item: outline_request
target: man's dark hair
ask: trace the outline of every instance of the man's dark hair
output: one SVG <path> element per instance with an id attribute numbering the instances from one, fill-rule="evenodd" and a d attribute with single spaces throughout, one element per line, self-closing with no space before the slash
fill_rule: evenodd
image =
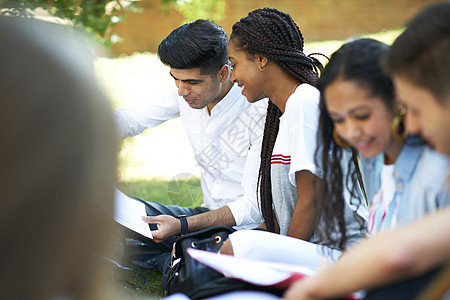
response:
<path id="1" fill-rule="evenodd" d="M 223 29 L 209 20 L 200 19 L 193 22 L 182 25 L 171 32 L 160 44 L 158 48 L 158 56 L 163 63 L 171 68 L 180 69 L 185 69 L 200 68 L 202 74 L 212 74 L 219 71 L 222 66 L 228 63 L 227 47 L 228 39 Z"/>
<path id="2" fill-rule="evenodd" d="M 393 74 L 404 77 L 409 80 L 414 84 L 429 91 L 435 96 L 437 100 L 443 102 L 450 94 L 450 2 L 443 2 L 429 5 L 409 22 L 405 30 L 394 42 L 387 56 L 385 63 L 386 69 Z"/>

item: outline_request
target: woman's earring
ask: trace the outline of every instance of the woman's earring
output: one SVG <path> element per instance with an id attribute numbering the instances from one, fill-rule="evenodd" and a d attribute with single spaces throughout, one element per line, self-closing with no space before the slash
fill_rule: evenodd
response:
<path id="1" fill-rule="evenodd" d="M 336 145 L 342 148 L 349 148 L 351 145 L 346 141 L 341 138 L 336 131 L 336 129 L 333 129 L 333 134 L 332 132 L 333 139 Z"/>
<path id="2" fill-rule="evenodd" d="M 258 67 L 260 71 L 264 71 L 265 67 L 266 66 L 262 67 L 261 65 L 258 65 Z"/>
<path id="3" fill-rule="evenodd" d="M 403 106 L 399 106 L 397 112 L 397 113 L 393 120 L 391 125 L 391 129 L 392 135 L 395 141 L 402 143 L 406 140 L 407 136 L 407 133 L 405 129 L 404 119 L 406 111 L 406 108 Z"/>

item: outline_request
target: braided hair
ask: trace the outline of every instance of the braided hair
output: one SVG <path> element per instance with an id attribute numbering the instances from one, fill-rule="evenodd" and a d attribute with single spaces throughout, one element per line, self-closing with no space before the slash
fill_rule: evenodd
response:
<path id="1" fill-rule="evenodd" d="M 318 78 L 318 74 L 322 69 L 322 65 L 318 60 L 303 53 L 304 40 L 301 31 L 290 15 L 272 8 L 262 8 L 250 12 L 247 17 L 242 18 L 233 25 L 230 40 L 233 39 L 235 47 L 250 54 L 256 54 L 264 56 L 269 60 L 277 64 L 284 70 L 302 83 L 314 84 Z M 272 207 L 272 201 L 271 178 L 270 172 L 271 166 L 271 156 L 278 132 L 281 112 L 269 99 L 261 153 L 261 161 L 258 178 L 258 187 L 262 214 L 268 231 L 275 232 L 275 222 Z"/>

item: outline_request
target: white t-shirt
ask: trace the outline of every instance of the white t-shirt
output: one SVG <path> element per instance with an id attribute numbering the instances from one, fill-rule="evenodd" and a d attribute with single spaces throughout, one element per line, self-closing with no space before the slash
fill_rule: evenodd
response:
<path id="1" fill-rule="evenodd" d="M 295 173 L 304 170 L 308 171 L 321 178 L 322 171 L 320 167 L 315 164 L 315 156 L 317 136 L 317 131 L 320 113 L 319 108 L 320 92 L 314 87 L 307 84 L 301 84 L 289 98 L 287 101 L 284 114 L 280 117 L 280 125 L 272 156 L 271 167 L 271 171 L 273 206 L 280 228 L 280 234 L 286 235 L 289 229 L 293 212 L 298 200 L 298 196 L 295 178 Z M 347 189 L 344 189 L 344 196 L 346 203 L 344 210 L 347 234 L 347 244 L 348 246 L 366 234 L 361 232 L 359 223 L 357 222 L 353 213 L 356 209 L 350 202 L 350 195 Z M 367 209 L 364 205 L 360 205 L 357 212 L 363 219 L 367 219 Z M 316 231 L 309 241 L 315 243 L 320 242 Z M 351 159 L 347 152 L 344 156 L 346 160 Z M 345 162 L 343 168 L 347 171 L 347 162 Z"/>
<path id="2" fill-rule="evenodd" d="M 288 99 L 285 108 L 285 112 L 280 118 L 279 130 L 272 154 L 271 163 L 271 172 L 273 205 L 280 228 L 280 234 L 286 235 L 288 231 L 293 211 L 297 202 L 298 197 L 295 179 L 295 173 L 306 169 L 316 175 L 317 168 L 314 162 L 314 154 L 316 147 L 316 137 L 318 125 L 319 114 L 319 110 L 318 106 L 320 94 L 316 88 L 308 84 L 301 84 Z"/>
<path id="3" fill-rule="evenodd" d="M 396 219 L 398 204 L 396 194 L 396 183 L 394 177 L 394 164 L 389 165 L 383 164 L 381 172 L 381 185 L 378 193 L 374 196 L 370 206 L 369 212 L 368 231 L 371 235 L 375 234 L 385 229 L 394 228 L 396 225 Z"/>
<path id="4" fill-rule="evenodd" d="M 145 105 L 123 109 L 116 112 L 116 120 L 121 138 L 137 135 L 147 128 L 156 126 L 168 120 L 180 116 L 200 168 L 204 206 L 211 210 L 228 205 L 235 219 L 237 226 L 243 228 L 252 228 L 263 222 L 256 196 L 256 189 L 260 160 L 261 145 L 268 100 L 262 100 L 250 105 L 238 86 L 234 85 L 228 93 L 219 103 L 215 105 L 210 115 L 206 107 L 202 109 L 192 109 L 178 93 L 175 84 L 163 94 L 147 101 Z"/>

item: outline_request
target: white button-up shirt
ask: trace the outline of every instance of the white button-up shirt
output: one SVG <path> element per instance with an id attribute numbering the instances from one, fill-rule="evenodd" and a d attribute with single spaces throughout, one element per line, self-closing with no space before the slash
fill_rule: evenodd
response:
<path id="1" fill-rule="evenodd" d="M 256 189 L 260 160 L 261 145 L 267 104 L 267 100 L 262 100 L 251 105 L 242 94 L 240 88 L 235 84 L 224 98 L 215 105 L 209 115 L 207 107 L 200 109 L 193 109 L 179 96 L 175 87 L 168 89 L 165 94 L 146 102 L 145 105 L 122 109 L 116 112 L 116 117 L 120 138 L 137 135 L 147 128 L 156 126 L 170 119 L 180 116 L 181 120 L 191 144 L 201 171 L 201 183 L 203 194 L 204 206 L 212 210 L 228 205 L 239 228 L 252 228 L 262 223 L 262 218 L 257 200 Z"/>

